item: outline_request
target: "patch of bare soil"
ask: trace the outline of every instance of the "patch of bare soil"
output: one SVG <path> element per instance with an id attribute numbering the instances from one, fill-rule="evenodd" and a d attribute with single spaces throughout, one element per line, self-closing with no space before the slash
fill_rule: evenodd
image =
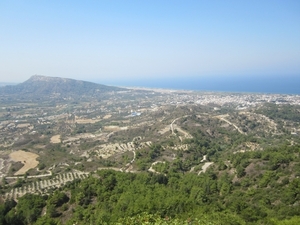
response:
<path id="1" fill-rule="evenodd" d="M 170 131 L 171 127 L 170 129 L 170 125 L 167 125 L 167 126 L 159 131 L 157 132 L 160 134 L 164 134 L 169 131 Z"/>
<path id="2" fill-rule="evenodd" d="M 19 124 L 15 127 L 20 128 L 25 128 L 30 126 L 30 123 L 25 123 L 23 124 Z"/>
<path id="3" fill-rule="evenodd" d="M 52 137 L 51 136 L 50 142 L 55 144 L 56 143 L 60 143 L 61 141 L 61 136 L 60 135 L 56 135 Z"/>
<path id="4" fill-rule="evenodd" d="M 106 115 L 102 118 L 104 119 L 108 119 L 113 115 L 107 114 L 109 115 Z"/>
<path id="5" fill-rule="evenodd" d="M 263 174 L 264 170 L 263 171 L 264 163 L 262 162 L 251 162 L 245 169 L 246 174 L 250 176 L 256 175 Z"/>
<path id="6" fill-rule="evenodd" d="M 245 171 L 248 175 L 252 175 L 256 173 L 255 164 L 256 163 L 251 162 L 253 163 L 251 163 L 246 167 Z"/>
<path id="7" fill-rule="evenodd" d="M 13 152 L 8 156 L 12 159 L 12 160 L 17 162 L 19 161 L 25 164 L 24 165 L 24 166 L 13 175 L 18 175 L 25 174 L 28 170 L 36 167 L 39 163 L 36 159 L 39 157 L 37 154 L 29 152 L 26 152 L 22 150 L 17 151 Z"/>
<path id="8" fill-rule="evenodd" d="M 205 173 L 209 166 L 213 164 L 213 162 L 204 162 L 206 163 L 202 166 L 202 170 L 200 171 L 199 171 L 198 175 L 202 173 Z"/>
<path id="9" fill-rule="evenodd" d="M 241 149 L 237 151 L 233 152 L 233 154 L 240 153 L 238 152 L 243 153 L 249 151 L 251 151 L 262 150 L 262 149 L 259 144 L 251 142 L 246 142 L 240 146 Z"/>
<path id="10" fill-rule="evenodd" d="M 126 130 L 129 128 L 127 127 L 113 126 L 104 126 L 103 129 L 107 131 L 115 131 Z"/>
<path id="11" fill-rule="evenodd" d="M 92 124 L 100 121 L 102 120 L 96 119 L 92 119 L 82 118 L 76 117 L 75 120 L 76 123 L 81 124 L 90 124 L 88 123 Z"/>

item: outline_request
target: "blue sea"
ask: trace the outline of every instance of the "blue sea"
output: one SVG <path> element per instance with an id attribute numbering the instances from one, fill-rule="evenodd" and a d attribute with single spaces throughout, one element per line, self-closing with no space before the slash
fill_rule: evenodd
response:
<path id="1" fill-rule="evenodd" d="M 291 76 L 239 76 L 227 76 L 195 77 L 184 77 L 147 79 L 140 78 L 138 79 L 133 79 L 113 81 L 109 81 L 108 85 L 124 86 L 131 87 L 137 87 L 160 88 L 182 90 L 210 91 L 227 92 L 239 92 L 262 93 L 294 94 L 300 94 L 300 75 L 295 75 Z"/>

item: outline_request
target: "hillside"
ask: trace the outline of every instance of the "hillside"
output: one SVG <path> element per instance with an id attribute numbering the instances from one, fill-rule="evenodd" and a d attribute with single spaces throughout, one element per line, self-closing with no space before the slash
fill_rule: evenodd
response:
<path id="1" fill-rule="evenodd" d="M 122 91 L 126 89 L 121 88 L 103 85 L 90 82 L 71 79 L 63 78 L 42 76 L 38 75 L 34 75 L 24 82 L 16 85 L 11 85 L 0 87 L 0 95 L 4 96 L 35 99 L 52 98 L 64 98 L 69 97 L 76 98 L 86 96 L 96 96 L 105 93 L 116 91 Z"/>
<path id="2" fill-rule="evenodd" d="M 8 101 L 0 106 L 0 172 L 0 224 L 67 224 L 227 224 L 299 224 L 300 218 L 300 141 L 299 137 L 300 129 L 300 95 L 269 95 L 233 93 L 213 93 L 160 90 L 131 90 L 127 91 L 100 92 L 99 94 L 65 98 L 57 97 L 51 91 L 52 101 L 46 94 L 43 100 L 35 101 Z M 44 84 L 63 82 L 60 78 L 33 77 L 27 89 L 40 82 Z M 43 87 L 38 86 L 34 89 L 43 92 Z"/>

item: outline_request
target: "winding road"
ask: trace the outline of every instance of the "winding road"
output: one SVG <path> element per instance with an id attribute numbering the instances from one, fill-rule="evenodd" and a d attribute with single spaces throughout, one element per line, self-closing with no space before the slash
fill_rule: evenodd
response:
<path id="1" fill-rule="evenodd" d="M 215 117 L 227 123 L 232 126 L 242 134 L 247 135 L 247 134 L 240 129 L 236 124 L 234 124 L 223 117 L 227 117 L 229 115 L 219 115 L 221 116 L 217 116 Z"/>

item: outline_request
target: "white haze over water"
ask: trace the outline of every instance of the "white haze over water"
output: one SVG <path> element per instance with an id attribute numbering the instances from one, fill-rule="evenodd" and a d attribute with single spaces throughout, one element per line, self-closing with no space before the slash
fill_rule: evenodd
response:
<path id="1" fill-rule="evenodd" d="M 228 76 L 224 77 L 201 77 L 169 78 L 143 79 L 143 78 L 132 80 L 124 80 L 116 79 L 118 80 L 104 81 L 109 85 L 136 87 L 161 88 L 169 89 L 186 90 L 209 91 L 232 92 L 244 92 L 267 93 L 290 94 L 300 94 L 300 76 L 296 75 L 284 76 L 278 76 L 256 76 L 252 77 L 248 76 L 232 77 Z M 100 83 L 99 80 L 95 82 Z"/>

